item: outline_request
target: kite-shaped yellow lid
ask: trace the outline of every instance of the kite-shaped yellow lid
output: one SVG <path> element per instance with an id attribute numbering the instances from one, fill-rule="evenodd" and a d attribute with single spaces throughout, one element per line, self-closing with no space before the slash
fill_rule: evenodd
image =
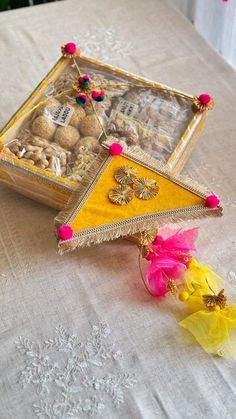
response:
<path id="1" fill-rule="evenodd" d="M 133 234 L 171 222 L 200 218 L 211 215 L 217 216 L 222 214 L 222 210 L 216 197 L 208 193 L 193 181 L 187 180 L 171 175 L 165 167 L 157 166 L 157 162 L 138 149 L 132 148 L 125 148 L 108 140 L 103 144 L 106 148 L 101 153 L 97 161 L 91 168 L 82 184 L 72 196 L 64 210 L 60 212 L 56 219 L 59 236 L 59 249 L 60 253 L 93 244 L 111 240 Z"/>

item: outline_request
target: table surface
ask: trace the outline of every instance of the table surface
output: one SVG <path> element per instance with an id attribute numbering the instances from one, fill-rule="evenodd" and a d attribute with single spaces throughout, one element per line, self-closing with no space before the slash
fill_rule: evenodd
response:
<path id="1" fill-rule="evenodd" d="M 57 254 L 52 222 L 57 212 L 1 186 L 0 279 L 0 419 L 46 419 L 92 417 L 136 419 L 168 418 L 179 419 L 235 418 L 236 395 L 235 361 L 211 357 L 191 341 L 177 323 L 186 314 L 181 304 L 169 297 L 160 303 L 146 293 L 138 273 L 137 250 L 131 243 L 121 240 L 81 250 L 61 257 Z M 188 174 L 210 187 L 221 197 L 224 204 L 224 217 L 187 223 L 187 226 L 200 225 L 197 259 L 210 265 L 226 279 L 227 292 L 233 300 L 236 295 L 235 238 L 236 210 L 235 142 L 236 74 L 197 33 L 189 22 L 164 0 L 95 0 L 69 0 L 57 3 L 0 13 L 0 68 L 1 80 L 0 123 L 2 127 L 57 60 L 60 45 L 70 40 L 78 42 L 86 53 L 146 77 L 194 94 L 209 92 L 215 97 L 216 105 L 185 169 Z"/>

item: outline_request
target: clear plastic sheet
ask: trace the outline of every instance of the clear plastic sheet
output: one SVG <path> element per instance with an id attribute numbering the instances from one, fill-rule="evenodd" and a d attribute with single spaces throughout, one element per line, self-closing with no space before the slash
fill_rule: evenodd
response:
<path id="1" fill-rule="evenodd" d="M 112 99 L 121 96 L 129 89 L 123 86 L 116 88 L 114 84 L 120 85 L 121 81 L 115 76 L 87 68 L 81 68 L 81 73 L 88 73 L 93 81 L 99 86 L 113 80 L 113 87 L 106 87 L 106 99 L 102 102 L 93 102 L 96 112 L 90 104 L 84 107 L 77 104 L 75 100 L 75 91 L 71 88 L 76 82 L 78 78 L 78 72 L 73 64 L 68 66 L 62 74 L 54 83 L 50 82 L 39 101 L 44 103 L 35 109 L 21 126 L 14 139 L 4 145 L 9 155 L 16 157 L 20 160 L 34 165 L 58 176 L 67 178 L 73 181 L 81 181 L 88 168 L 98 154 L 101 148 L 99 140 L 103 132 L 98 120 L 98 115 L 104 127 L 106 126 L 112 107 Z"/>
<path id="2" fill-rule="evenodd" d="M 35 109 L 24 122 L 16 134 L 15 138 L 5 145 L 12 154 L 20 160 L 27 162 L 56 175 L 75 181 L 81 181 L 89 166 L 96 158 L 100 149 L 99 141 L 102 134 L 102 130 L 98 120 L 98 116 L 108 134 L 112 134 L 119 142 L 125 141 L 128 146 L 137 145 L 146 152 L 161 161 L 166 162 L 171 154 L 193 115 L 190 101 L 184 98 L 162 90 L 137 87 L 126 79 L 118 77 L 113 73 L 87 67 L 81 67 L 81 73 L 88 73 L 97 87 L 105 90 L 106 96 L 104 102 L 93 102 L 96 112 L 90 104 L 84 107 L 77 104 L 75 100 L 75 92 L 72 88 L 78 78 L 78 71 L 75 65 L 71 62 L 54 82 L 50 81 L 38 101 L 43 104 Z"/>
<path id="3" fill-rule="evenodd" d="M 170 156 L 194 114 L 188 100 L 163 91 L 138 88 L 132 88 L 121 97 L 117 100 L 112 110 L 107 129 L 108 133 L 116 137 L 118 141 L 125 141 L 128 146 L 136 145 L 152 156 L 165 163 Z"/>

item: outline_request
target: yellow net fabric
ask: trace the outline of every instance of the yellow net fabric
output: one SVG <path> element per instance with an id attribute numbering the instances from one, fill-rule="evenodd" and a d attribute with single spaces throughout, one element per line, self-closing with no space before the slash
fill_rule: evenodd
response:
<path id="1" fill-rule="evenodd" d="M 217 354 L 221 356 L 233 356 L 235 349 L 235 339 L 232 335 L 232 329 L 236 329 L 236 304 L 229 305 L 222 309 L 218 306 L 211 309 L 207 308 L 204 303 L 203 296 L 208 295 L 217 296 L 223 285 L 223 279 L 220 277 L 208 267 L 203 265 L 199 265 L 196 260 L 192 259 L 189 268 L 185 275 L 184 282 L 184 291 L 188 293 L 189 297 L 187 301 L 188 306 L 192 314 L 179 323 L 182 327 L 188 330 L 195 338 L 200 345 L 209 353 Z"/>
<path id="2" fill-rule="evenodd" d="M 187 301 L 188 307 L 191 312 L 195 312 L 199 310 L 204 310 L 205 306 L 203 302 L 202 296 L 208 294 L 217 294 L 223 287 L 223 279 L 213 271 L 212 271 L 210 267 L 204 265 L 200 265 L 194 258 L 190 263 L 187 271 L 184 278 L 184 291 L 188 292 L 190 296 Z"/>

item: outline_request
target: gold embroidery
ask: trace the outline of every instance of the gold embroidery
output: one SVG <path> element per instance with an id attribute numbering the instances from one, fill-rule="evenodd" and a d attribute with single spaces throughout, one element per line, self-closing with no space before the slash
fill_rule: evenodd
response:
<path id="1" fill-rule="evenodd" d="M 148 200 L 154 198 L 158 192 L 159 188 L 156 183 L 156 181 L 150 178 L 137 178 L 138 173 L 137 169 L 131 166 L 122 166 L 118 168 L 114 176 L 117 182 L 121 184 L 121 186 L 129 186 L 129 188 L 122 188 L 124 189 L 118 187 L 111 190 L 109 194 L 109 199 L 114 203 L 119 205 L 123 205 L 129 202 L 135 196 L 141 199 Z M 132 187 L 132 193 L 130 190 Z M 125 195 L 125 200 L 123 199 Z"/>
<path id="2" fill-rule="evenodd" d="M 216 295 L 203 295 L 203 301 L 204 303 L 208 309 L 213 309 L 217 306 L 221 307 L 220 308 L 220 309 L 224 309 L 226 305 L 227 301 L 227 297 L 224 294 L 224 289 L 223 289 Z"/>
<path id="3" fill-rule="evenodd" d="M 153 198 L 158 194 L 159 188 L 157 185 L 155 180 L 148 178 L 140 178 L 135 181 L 133 186 L 135 194 L 135 196 L 141 199 L 148 200 Z"/>
<path id="4" fill-rule="evenodd" d="M 134 196 L 134 192 L 132 188 L 130 186 L 124 185 L 120 185 L 110 191 L 109 194 L 109 198 L 111 202 L 117 205 L 124 205 L 128 203 L 132 200 Z"/>
<path id="5" fill-rule="evenodd" d="M 138 172 L 136 171 L 138 170 L 133 167 L 126 166 L 122 166 L 116 171 L 115 176 L 114 176 L 117 182 L 124 185 L 131 184 L 135 182 Z"/>
<path id="6" fill-rule="evenodd" d="M 203 112 L 207 110 L 212 110 L 214 107 L 214 100 L 212 97 L 209 103 L 207 104 L 202 104 L 198 97 L 195 97 L 193 102 L 194 106 L 197 110 L 198 111 Z"/>

